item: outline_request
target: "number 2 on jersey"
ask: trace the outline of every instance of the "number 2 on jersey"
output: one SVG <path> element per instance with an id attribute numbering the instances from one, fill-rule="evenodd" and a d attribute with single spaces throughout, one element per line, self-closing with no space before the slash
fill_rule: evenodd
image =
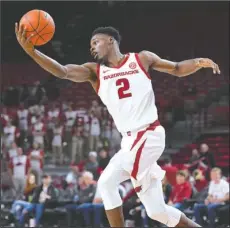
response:
<path id="1" fill-rule="evenodd" d="M 118 89 L 118 93 L 119 99 L 128 98 L 126 97 L 131 97 L 132 95 L 128 90 L 130 89 L 130 85 L 128 79 L 126 78 L 120 78 L 122 79 L 118 79 L 116 82 L 116 86 L 122 86 Z"/>

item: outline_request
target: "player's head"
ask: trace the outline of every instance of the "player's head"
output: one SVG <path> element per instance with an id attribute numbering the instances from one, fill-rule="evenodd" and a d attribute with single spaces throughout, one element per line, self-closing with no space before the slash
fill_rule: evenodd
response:
<path id="1" fill-rule="evenodd" d="M 118 49 L 119 49 L 120 41 L 121 41 L 121 37 L 119 33 L 119 31 L 112 27 L 98 27 L 93 31 L 91 40 L 90 44 L 91 48 L 90 50 L 91 54 L 97 62 L 102 63 L 106 63 L 108 59 L 108 55 L 112 52 L 110 51 L 117 48 Z"/>

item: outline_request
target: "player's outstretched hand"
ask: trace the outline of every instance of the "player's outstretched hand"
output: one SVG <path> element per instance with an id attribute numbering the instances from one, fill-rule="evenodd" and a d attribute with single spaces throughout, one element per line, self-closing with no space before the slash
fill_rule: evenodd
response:
<path id="1" fill-rule="evenodd" d="M 22 47 L 27 53 L 30 53 L 34 51 L 34 46 L 30 40 L 33 36 L 35 34 L 31 34 L 27 39 L 26 36 L 26 28 L 21 25 L 19 27 L 18 23 L 15 23 L 15 31 L 16 37 L 19 43 Z"/>
<path id="2" fill-rule="evenodd" d="M 213 69 L 213 73 L 215 74 L 219 74 L 221 73 L 218 65 L 211 60 L 212 59 L 204 58 L 200 58 L 199 61 L 198 66 L 201 67 L 207 68 L 211 68 Z"/>

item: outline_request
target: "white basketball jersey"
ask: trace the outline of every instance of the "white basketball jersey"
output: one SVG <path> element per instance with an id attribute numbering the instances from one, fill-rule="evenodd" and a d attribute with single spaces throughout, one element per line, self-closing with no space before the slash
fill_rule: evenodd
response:
<path id="1" fill-rule="evenodd" d="M 141 64 L 138 54 L 133 53 L 129 53 L 124 60 L 120 66 L 112 68 L 102 65 L 98 66 L 98 78 L 99 76 L 98 94 L 103 102 L 106 106 L 109 112 L 113 118 L 118 130 L 123 133 L 130 131 L 137 130 L 153 122 L 158 119 L 157 109 L 155 105 L 155 98 L 152 86 L 150 77 Z"/>

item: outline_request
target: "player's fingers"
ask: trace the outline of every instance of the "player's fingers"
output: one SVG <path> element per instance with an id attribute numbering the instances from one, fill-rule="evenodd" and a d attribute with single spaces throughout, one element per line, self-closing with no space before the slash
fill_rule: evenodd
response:
<path id="1" fill-rule="evenodd" d="M 23 40 L 26 40 L 26 27 L 24 27 L 22 32 L 22 36 Z"/>
<path id="2" fill-rule="evenodd" d="M 22 31 L 22 26 L 24 26 L 19 24 L 18 29 L 18 34 L 20 35 Z"/>
<path id="3" fill-rule="evenodd" d="M 218 64 L 216 64 L 217 73 L 220 74 L 221 72 L 219 68 Z"/>
<path id="4" fill-rule="evenodd" d="M 30 41 L 31 39 L 34 35 L 35 34 L 31 34 L 26 40 L 26 43 L 32 42 Z"/>
<path id="5" fill-rule="evenodd" d="M 212 64 L 213 72 L 215 75 L 216 73 L 216 64 L 214 63 Z"/>
<path id="6" fill-rule="evenodd" d="M 18 23 L 16 21 L 15 26 L 15 32 L 17 35 L 18 31 Z"/>

